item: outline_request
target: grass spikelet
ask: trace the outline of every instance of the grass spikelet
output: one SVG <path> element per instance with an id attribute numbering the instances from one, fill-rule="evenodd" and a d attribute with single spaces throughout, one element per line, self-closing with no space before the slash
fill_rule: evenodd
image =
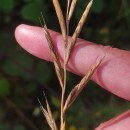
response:
<path id="1" fill-rule="evenodd" d="M 102 59 L 97 60 L 95 64 L 93 66 L 82 79 L 79 84 L 75 85 L 77 86 L 73 88 L 70 93 L 65 103 L 64 108 L 64 112 L 68 109 L 78 96 L 88 82 L 95 71 L 102 61 L 104 57 L 100 58 Z"/>
<path id="2" fill-rule="evenodd" d="M 53 0 L 53 4 L 55 8 L 56 13 L 58 18 L 61 30 L 63 38 L 63 39 L 66 45 L 66 39 L 67 39 L 66 35 L 67 37 L 66 32 L 66 27 L 65 22 L 61 8 L 58 0 Z"/>
<path id="3" fill-rule="evenodd" d="M 69 18 L 68 19 L 69 16 L 69 12 L 70 4 L 70 0 L 67 0 L 67 5 L 66 16 L 68 20 Z"/>
<path id="4" fill-rule="evenodd" d="M 70 0 L 67 0 L 67 5 L 66 18 L 66 30 L 67 38 L 67 42 L 68 44 L 68 40 L 69 30 L 69 12 L 70 4 Z M 66 50 L 66 46 L 67 46 L 66 44 L 65 48 Z"/>
<path id="5" fill-rule="evenodd" d="M 76 28 L 74 33 L 73 34 L 72 39 L 70 43 L 69 45 L 68 43 L 67 50 L 66 63 L 67 64 L 71 53 L 74 46 L 81 31 L 83 26 L 88 14 L 93 2 L 93 0 L 90 0 L 90 1 L 87 6 L 83 14 L 82 15 L 82 16 Z"/>
<path id="6" fill-rule="evenodd" d="M 68 18 L 69 22 L 73 14 L 77 1 L 78 0 L 72 0 L 69 12 Z"/>
<path id="7" fill-rule="evenodd" d="M 52 115 L 52 113 L 49 105 L 46 97 L 44 93 L 44 95 L 46 100 L 46 104 L 47 110 L 44 108 L 38 98 L 38 101 L 40 105 L 41 110 L 43 113 L 48 123 L 48 124 L 52 130 L 58 130 L 54 119 Z"/>
<path id="8" fill-rule="evenodd" d="M 58 56 L 55 50 L 53 42 L 50 34 L 46 25 L 43 17 L 42 16 L 44 23 L 44 28 L 43 28 L 45 36 L 49 46 L 51 53 L 52 57 L 56 72 L 58 78 L 61 86 L 63 89 L 63 74 L 61 64 L 59 60 Z M 41 20 L 40 21 L 41 23 Z"/>

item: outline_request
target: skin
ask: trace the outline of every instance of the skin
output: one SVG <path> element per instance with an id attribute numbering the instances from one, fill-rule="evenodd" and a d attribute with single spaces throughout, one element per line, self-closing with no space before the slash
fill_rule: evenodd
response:
<path id="1" fill-rule="evenodd" d="M 98 59 L 105 55 L 105 57 L 100 65 L 92 77 L 92 80 L 96 82 L 98 84 L 105 89 L 118 96 L 125 99 L 130 101 L 130 52 L 125 50 L 121 50 L 116 48 L 112 48 L 108 46 L 97 45 L 97 44 L 83 40 L 84 39 L 78 39 L 76 44 L 71 55 L 69 63 L 67 67 L 68 70 L 78 75 L 83 76 L 86 74 L 86 73 L 96 61 Z M 43 32 L 42 28 L 33 26 L 25 25 L 22 24 L 17 27 L 15 31 L 15 36 L 17 41 L 20 45 L 22 47 L 27 51 L 33 55 L 48 61 L 51 61 L 51 56 L 47 42 L 43 33 Z M 129 130 L 130 128 L 130 110 L 127 111 L 118 116 L 104 123 L 103 123 L 97 128 L 94 130 Z M 64 47 L 62 37 L 59 33 L 50 30 L 51 35 L 54 42 L 54 45 L 57 51 L 61 61 L 63 61 L 63 55 Z"/>

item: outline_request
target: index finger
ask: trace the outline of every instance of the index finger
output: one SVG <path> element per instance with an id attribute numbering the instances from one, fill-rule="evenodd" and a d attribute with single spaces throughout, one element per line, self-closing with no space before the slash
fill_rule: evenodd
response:
<path id="1" fill-rule="evenodd" d="M 115 48 L 111 48 L 102 63 L 98 68 L 92 77 L 92 81 L 93 80 L 98 84 L 107 90 L 118 96 L 119 96 L 127 100 L 130 100 L 130 52 L 128 51 L 122 50 Z M 95 62 L 98 56 L 103 56 L 105 52 L 106 52 L 108 47 L 106 46 L 98 45 L 94 43 L 90 42 L 80 39 L 78 39 L 71 56 L 69 64 L 68 63 L 69 70 L 77 74 L 82 76 L 85 75 L 90 68 Z M 51 61 L 51 57 L 48 45 L 46 40 L 44 36 L 42 28 L 38 27 L 31 26 L 25 25 L 21 25 L 16 28 L 15 35 L 17 42 L 27 51 L 33 55 L 46 60 Z M 62 59 L 63 55 L 63 42 L 62 37 L 59 33 L 52 31 L 50 31 L 53 40 L 58 53 L 60 58 Z"/>

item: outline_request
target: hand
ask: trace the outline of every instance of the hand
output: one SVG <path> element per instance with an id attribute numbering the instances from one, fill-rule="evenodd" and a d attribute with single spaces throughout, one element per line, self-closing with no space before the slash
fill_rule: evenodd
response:
<path id="1" fill-rule="evenodd" d="M 93 80 L 102 87 L 114 94 L 125 99 L 130 101 L 130 53 L 129 51 L 121 50 L 115 48 L 111 48 L 107 46 L 98 45 L 81 39 L 78 39 L 70 59 L 68 66 L 68 70 L 71 71 L 76 74 L 83 76 L 95 62 L 98 57 L 102 56 L 107 52 L 105 58 L 92 77 L 92 81 Z M 25 25 L 21 25 L 16 28 L 15 32 L 15 36 L 18 43 L 27 51 L 33 55 L 34 55 L 45 60 L 51 61 L 51 57 L 47 42 L 44 36 L 44 34 L 42 28 L 38 27 L 31 26 Z M 112 119 L 100 125 L 96 130 L 129 130 L 130 128 L 130 111 L 126 111 L 128 112 L 125 112 L 119 116 Z M 63 55 L 63 45 L 62 36 L 58 33 L 50 30 L 50 32 L 54 42 L 60 58 L 62 59 Z"/>

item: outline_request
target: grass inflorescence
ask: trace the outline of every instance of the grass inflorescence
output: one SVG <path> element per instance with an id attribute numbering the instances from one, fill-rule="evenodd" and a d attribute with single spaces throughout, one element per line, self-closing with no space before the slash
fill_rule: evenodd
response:
<path id="1" fill-rule="evenodd" d="M 67 0 L 66 11 L 66 16 L 64 19 L 63 13 L 58 0 L 52 0 L 56 13 L 59 23 L 61 30 L 62 35 L 64 43 L 64 56 L 63 69 L 62 67 L 60 59 L 54 46 L 54 44 L 48 29 L 44 19 L 42 15 L 42 18 L 44 23 L 43 28 L 44 33 L 49 46 L 52 58 L 55 68 L 56 73 L 61 87 L 61 102 L 60 121 L 60 127 L 58 128 L 54 119 L 48 102 L 45 96 L 46 102 L 46 109 L 42 106 L 40 102 L 41 109 L 48 123 L 48 124 L 52 130 L 58 130 L 58 129 L 62 130 L 66 130 L 66 123 L 65 116 L 66 112 L 76 99 L 84 88 L 87 83 L 90 79 L 93 74 L 102 61 L 104 57 L 101 58 L 96 61 L 95 62 L 95 63 L 81 80 L 70 92 L 67 97 L 66 99 L 65 96 L 65 92 L 67 87 L 66 84 L 66 68 L 70 58 L 71 54 L 76 43 L 78 37 L 86 20 L 91 7 L 93 2 L 93 0 L 90 0 L 83 13 L 73 34 L 71 38 L 67 38 L 69 37 L 69 24 L 75 9 L 77 2 L 77 0 Z"/>

